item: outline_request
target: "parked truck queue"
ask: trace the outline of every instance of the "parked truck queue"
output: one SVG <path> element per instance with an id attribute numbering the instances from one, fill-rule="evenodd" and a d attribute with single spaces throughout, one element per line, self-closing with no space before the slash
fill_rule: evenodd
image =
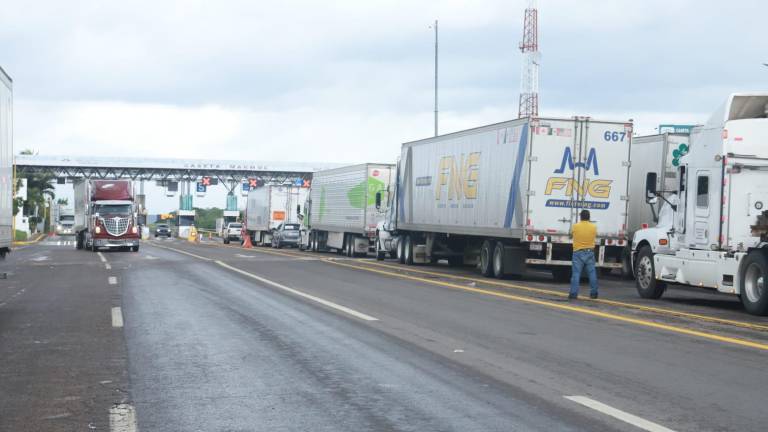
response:
<path id="1" fill-rule="evenodd" d="M 370 163 L 316 172 L 304 206 L 296 205 L 296 217 L 301 223 L 299 247 L 312 252 L 332 251 L 352 257 L 373 253 L 377 259 L 393 258 L 406 265 L 434 264 L 442 260 L 453 266 L 474 266 L 487 277 L 524 276 L 529 268 L 547 269 L 557 281 L 568 281 L 571 271 L 571 229 L 581 209 L 589 209 L 599 231 L 595 246 L 596 266 L 606 273 L 616 270 L 626 277 L 637 276 L 637 291 L 644 298 L 658 298 L 671 285 L 691 285 L 739 295 L 748 313 L 768 315 L 768 289 L 764 288 L 763 279 L 768 272 L 768 214 L 762 209 L 768 199 L 759 177 L 764 171 L 761 144 L 768 132 L 768 94 L 734 94 L 706 125 L 695 127 L 691 135 L 680 132 L 634 137 L 632 121 L 600 121 L 588 117 L 520 119 L 404 143 L 396 165 Z"/>

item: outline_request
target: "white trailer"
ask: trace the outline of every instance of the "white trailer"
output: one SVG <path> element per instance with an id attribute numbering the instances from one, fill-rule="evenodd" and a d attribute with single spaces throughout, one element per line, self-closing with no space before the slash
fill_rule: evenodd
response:
<path id="1" fill-rule="evenodd" d="M 676 155 L 677 184 L 672 190 L 658 191 L 657 172 L 647 172 L 645 192 L 649 204 L 655 204 L 661 197 L 671 216 L 656 227 L 638 230 L 634 235 L 632 252 L 638 293 L 645 298 L 659 298 L 671 284 L 698 286 L 739 295 L 746 310 L 753 314 L 768 315 L 768 287 L 764 284 L 768 273 L 768 140 L 768 93 L 731 94 L 725 103 L 704 126 L 696 126 L 691 133 L 689 150 Z"/>
<path id="2" fill-rule="evenodd" d="M 388 189 L 393 178 L 394 164 L 367 163 L 317 172 L 313 175 L 310 196 L 306 206 L 303 220 L 304 228 L 300 248 L 316 251 L 333 249 L 340 253 L 344 252 L 348 257 L 366 254 L 373 249 L 377 226 L 384 219 L 385 209 L 377 205 L 377 195 Z"/>
<path id="3" fill-rule="evenodd" d="M 657 180 L 657 189 L 662 190 L 672 190 L 677 185 L 677 171 L 673 163 L 674 157 L 673 152 L 689 144 L 689 133 L 664 133 L 646 136 L 633 137 L 632 141 L 628 207 L 627 238 L 631 239 L 637 230 L 655 225 L 661 206 L 661 202 L 651 206 L 647 204 L 645 198 L 645 180 L 647 172 L 654 172 L 659 173 Z M 631 252 L 631 241 L 625 249 L 622 258 L 622 275 L 626 277 L 632 277 Z"/>
<path id="4" fill-rule="evenodd" d="M 522 274 L 529 265 L 549 267 L 557 279 L 570 278 L 571 252 L 570 231 L 581 209 L 588 209 L 597 225 L 597 266 L 604 268 L 621 268 L 621 252 L 626 244 L 627 212 L 632 126 L 631 122 L 605 122 L 583 117 L 568 119 L 540 118 L 515 120 L 403 144 L 398 169 L 394 205 L 390 207 L 388 221 L 381 227 L 397 246 L 397 255 L 403 263 L 423 263 L 446 259 L 452 264 L 479 264 L 483 275 L 501 277 L 510 274 Z"/>
<path id="5" fill-rule="evenodd" d="M 264 246 L 272 244 L 272 232 L 282 223 L 298 223 L 301 206 L 305 203 L 309 194 L 309 189 L 293 185 L 268 185 L 251 189 L 248 194 L 245 221 L 245 228 L 254 245 Z"/>
<path id="6" fill-rule="evenodd" d="M 12 80 L 0 66 L 0 257 L 4 258 L 6 254 L 10 252 L 13 235 L 13 207 L 12 203 L 14 190 L 13 189 L 14 176 L 13 169 L 13 109 Z"/>

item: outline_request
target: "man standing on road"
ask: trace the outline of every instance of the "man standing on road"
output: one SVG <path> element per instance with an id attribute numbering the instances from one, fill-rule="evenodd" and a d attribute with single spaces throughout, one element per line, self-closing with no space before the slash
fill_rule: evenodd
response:
<path id="1" fill-rule="evenodd" d="M 587 209 L 580 212 L 580 222 L 574 225 L 572 229 L 572 240 L 573 248 L 571 285 L 569 295 L 569 299 L 577 299 L 578 297 L 580 280 L 582 269 L 586 269 L 590 284 L 590 298 L 595 299 L 598 297 L 597 275 L 596 273 L 594 252 L 597 230 L 595 225 L 590 220 L 590 213 Z"/>

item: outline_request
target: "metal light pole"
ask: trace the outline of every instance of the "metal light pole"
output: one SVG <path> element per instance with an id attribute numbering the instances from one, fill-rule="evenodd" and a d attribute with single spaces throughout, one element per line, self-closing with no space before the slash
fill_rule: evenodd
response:
<path id="1" fill-rule="evenodd" d="M 438 134 L 438 20 L 435 20 L 434 26 L 435 36 L 435 55 L 434 66 L 435 70 L 434 83 L 434 135 L 437 136 Z"/>

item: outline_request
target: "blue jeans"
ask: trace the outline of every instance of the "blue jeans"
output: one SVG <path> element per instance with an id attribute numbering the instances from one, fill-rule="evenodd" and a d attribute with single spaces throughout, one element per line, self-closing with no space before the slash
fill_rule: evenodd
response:
<path id="1" fill-rule="evenodd" d="M 597 278 L 594 251 L 587 249 L 581 249 L 583 250 L 574 251 L 572 258 L 572 276 L 571 281 L 570 294 L 574 295 L 578 295 L 581 274 L 583 269 L 585 269 L 589 279 L 590 285 L 590 294 L 597 295 L 598 291 Z"/>

